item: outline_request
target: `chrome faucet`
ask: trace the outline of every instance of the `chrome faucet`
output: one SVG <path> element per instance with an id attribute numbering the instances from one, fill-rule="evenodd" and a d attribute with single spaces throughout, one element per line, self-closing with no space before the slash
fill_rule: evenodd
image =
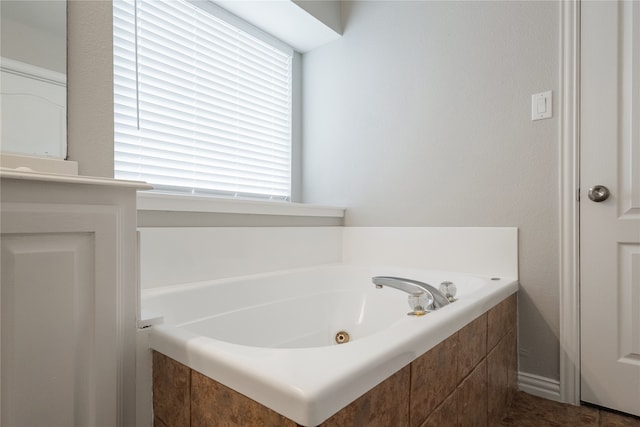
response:
<path id="1" fill-rule="evenodd" d="M 437 289 L 426 283 L 410 279 L 387 276 L 377 276 L 372 278 L 373 284 L 378 288 L 385 286 L 401 290 L 409 294 L 409 304 L 413 311 L 408 314 L 413 315 L 420 315 L 424 314 L 428 311 L 432 311 L 442 307 L 450 303 L 450 299 Z"/>

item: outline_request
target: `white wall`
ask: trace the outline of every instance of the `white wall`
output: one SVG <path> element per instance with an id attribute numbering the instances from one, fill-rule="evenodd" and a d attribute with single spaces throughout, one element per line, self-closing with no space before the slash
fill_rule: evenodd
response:
<path id="1" fill-rule="evenodd" d="M 552 89 L 557 102 L 559 73 L 559 2 L 358 2 L 343 2 L 344 35 L 341 39 L 307 54 L 303 59 L 303 198 L 305 202 L 347 206 L 346 226 L 515 226 L 520 228 L 520 371 L 554 379 L 559 378 L 558 309 L 558 118 L 531 122 L 531 94 Z"/>

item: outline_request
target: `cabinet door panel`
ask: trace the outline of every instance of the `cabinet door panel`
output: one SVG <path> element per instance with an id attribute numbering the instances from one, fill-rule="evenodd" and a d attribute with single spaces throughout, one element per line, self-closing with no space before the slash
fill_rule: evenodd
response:
<path id="1" fill-rule="evenodd" d="M 45 418 L 51 426 L 91 425 L 89 398 L 91 394 L 92 339 L 94 294 L 93 237 L 92 233 L 68 233 L 64 234 L 35 234 L 2 236 L 2 252 L 1 322 L 2 420 L 4 425 L 16 426 L 39 425 Z"/>
<path id="2" fill-rule="evenodd" d="M 12 203 L 3 201 L 0 245 L 2 250 L 2 263 L 0 289 L 0 371 L 1 375 L 0 400 L 1 426 L 57 426 L 74 427 L 123 425 L 126 375 L 133 363 L 132 344 L 126 340 L 135 329 L 135 314 L 129 309 L 131 293 L 125 291 L 120 269 L 118 227 L 123 223 L 120 208 L 104 205 L 64 205 L 41 203 Z"/>

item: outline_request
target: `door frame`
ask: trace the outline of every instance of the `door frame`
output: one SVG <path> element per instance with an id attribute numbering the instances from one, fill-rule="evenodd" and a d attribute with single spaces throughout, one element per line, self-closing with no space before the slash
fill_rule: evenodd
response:
<path id="1" fill-rule="evenodd" d="M 580 167 L 579 157 L 580 151 L 580 10 L 581 0 L 573 0 L 561 2 L 560 37 L 560 95 L 559 118 L 560 158 L 559 165 L 560 189 L 559 193 L 560 225 L 559 320 L 560 362 L 559 397 L 561 401 L 576 405 L 580 403 L 580 271 L 579 245 L 580 241 L 579 212 L 580 183 L 579 179 Z"/>

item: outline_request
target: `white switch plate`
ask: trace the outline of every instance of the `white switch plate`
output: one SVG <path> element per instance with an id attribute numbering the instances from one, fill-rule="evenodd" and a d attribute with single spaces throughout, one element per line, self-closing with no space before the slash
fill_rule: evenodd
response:
<path id="1" fill-rule="evenodd" d="M 552 117 L 552 91 L 545 92 L 532 95 L 532 101 L 531 105 L 532 111 L 532 120 L 538 120 Z"/>

